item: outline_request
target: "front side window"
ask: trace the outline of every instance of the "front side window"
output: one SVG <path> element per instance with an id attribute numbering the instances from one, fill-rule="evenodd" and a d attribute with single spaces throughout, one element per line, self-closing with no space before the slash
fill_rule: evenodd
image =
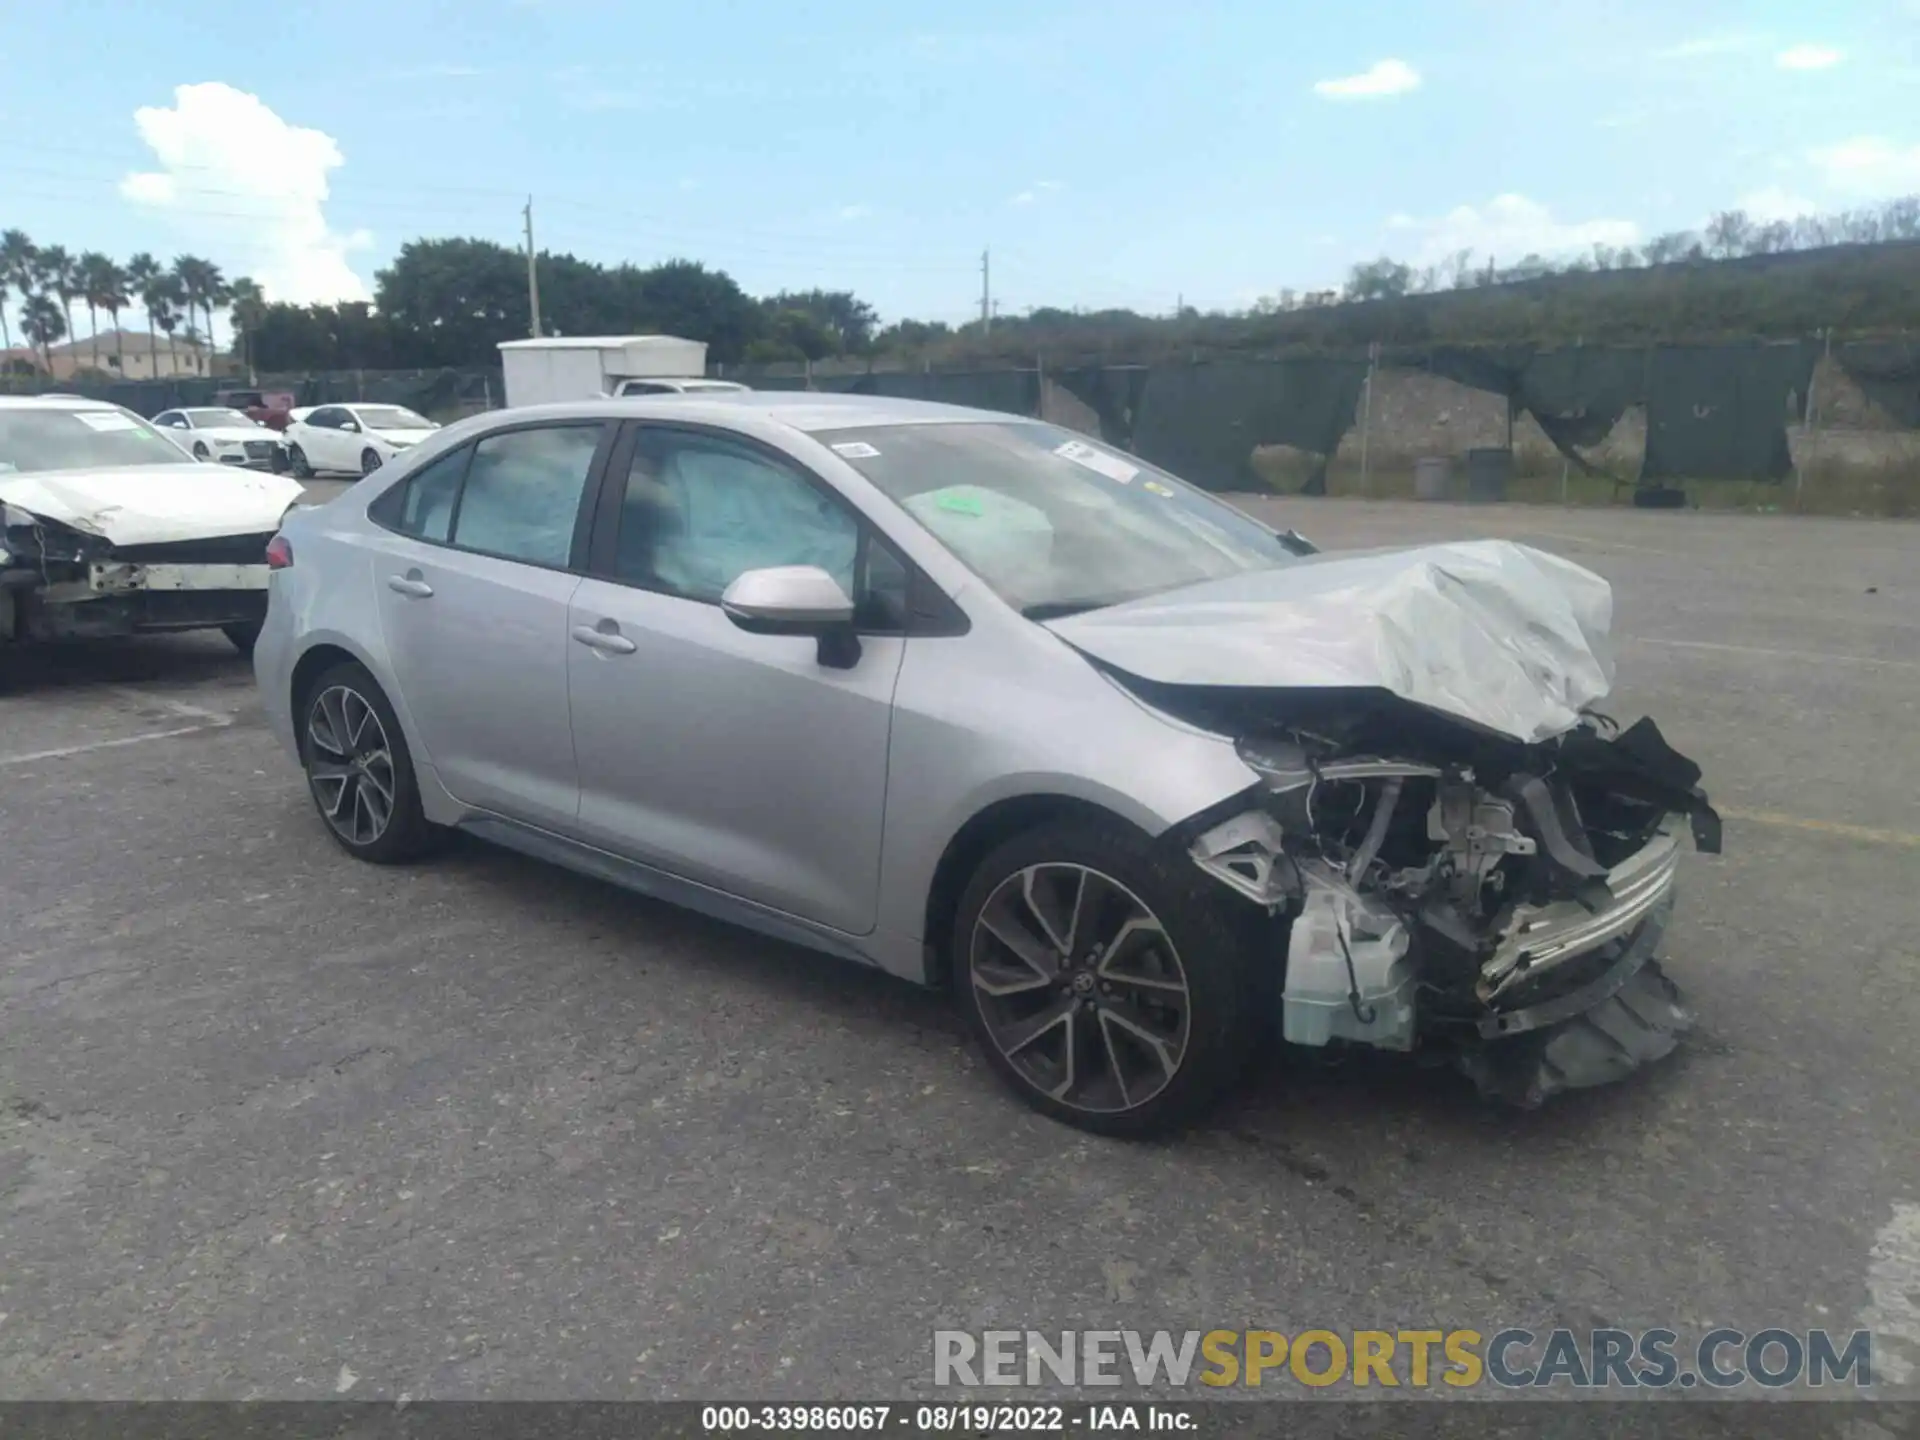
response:
<path id="1" fill-rule="evenodd" d="M 713 436 L 668 430 L 642 430 L 637 440 L 623 504 L 615 565 L 618 578 L 694 600 L 717 602 L 734 579 L 750 569 L 813 564 L 833 576 L 850 596 L 857 596 L 856 563 L 860 548 L 860 525 L 852 513 L 793 469 L 753 448 Z"/>
<path id="2" fill-rule="evenodd" d="M 603 429 L 598 423 L 523 429 L 488 436 L 475 444 L 454 520 L 452 542 L 457 546 L 509 559 L 556 568 L 569 564 L 580 505 Z"/>
<path id="3" fill-rule="evenodd" d="M 1011 420 L 1004 423 L 936 423 L 824 432 L 818 438 L 895 501 L 1009 603 L 1036 619 L 1075 613 L 1238 574 L 1289 565 L 1298 558 L 1277 535 L 1223 502 L 1141 461 L 1069 431 L 1036 422 Z"/>

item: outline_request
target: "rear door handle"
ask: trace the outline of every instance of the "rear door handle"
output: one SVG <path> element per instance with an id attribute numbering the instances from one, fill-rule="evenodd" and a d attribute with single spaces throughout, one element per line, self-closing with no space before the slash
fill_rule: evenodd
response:
<path id="1" fill-rule="evenodd" d="M 434 593 L 431 585 L 419 578 L 395 575 L 389 577 L 387 582 L 389 589 L 400 594 L 417 598 L 428 598 Z"/>
<path id="2" fill-rule="evenodd" d="M 637 648 L 636 643 L 614 631 L 602 630 L 585 624 L 573 627 L 572 636 L 578 642 L 604 653 L 622 655 L 633 654 Z"/>

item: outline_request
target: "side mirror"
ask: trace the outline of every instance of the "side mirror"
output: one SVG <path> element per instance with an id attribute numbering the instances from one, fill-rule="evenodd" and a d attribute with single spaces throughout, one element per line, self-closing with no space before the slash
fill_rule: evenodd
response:
<path id="1" fill-rule="evenodd" d="M 351 420 L 343 421 L 340 427 L 343 431 L 353 433 L 360 433 L 361 427 L 357 421 Z"/>
<path id="2" fill-rule="evenodd" d="M 721 599 L 721 609 L 735 625 L 752 634 L 814 636 L 819 642 L 819 663 L 834 668 L 850 668 L 859 658 L 860 646 L 853 628 L 854 604 L 835 579 L 817 566 L 766 567 L 741 573 L 727 588 Z"/>

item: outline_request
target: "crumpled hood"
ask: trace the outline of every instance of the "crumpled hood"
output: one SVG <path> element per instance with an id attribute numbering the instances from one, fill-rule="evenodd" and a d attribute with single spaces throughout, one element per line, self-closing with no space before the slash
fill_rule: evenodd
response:
<path id="1" fill-rule="evenodd" d="M 1614 674 L 1609 638 L 1613 596 L 1606 580 L 1562 558 L 1512 542 L 1491 540 L 1398 550 L 1316 555 L 1294 564 L 1043 622 L 1070 645 L 1119 671 L 1161 684 L 1257 688 L 1382 688 L 1411 701 L 1532 744 L 1571 730 L 1582 710 L 1608 693 Z"/>
<path id="2" fill-rule="evenodd" d="M 298 482 L 282 477 L 189 461 L 176 465 L 140 465 L 125 468 L 0 474 L 0 501 L 121 546 L 273 532 L 287 509 L 305 493 Z"/>

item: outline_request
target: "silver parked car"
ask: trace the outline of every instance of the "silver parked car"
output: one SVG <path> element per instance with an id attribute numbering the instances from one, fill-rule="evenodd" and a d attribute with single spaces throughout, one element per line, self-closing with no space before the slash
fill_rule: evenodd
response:
<path id="1" fill-rule="evenodd" d="M 992 1066 L 1034 1107 L 1095 1132 L 1141 1135 L 1194 1117 L 1223 1091 L 1262 1036 L 1446 1055 L 1489 1092 L 1531 1105 L 1556 1089 L 1610 1080 L 1670 1050 L 1690 1020 L 1658 964 L 1683 836 L 1717 850 L 1719 825 L 1688 762 L 1645 720 L 1622 731 L 1592 709 L 1611 684 L 1608 585 L 1570 562 L 1502 541 L 1333 557 L 1104 444 L 1024 418 L 886 398 L 742 392 L 549 406 L 477 416 L 438 431 L 331 503 L 290 514 L 272 545 L 269 609 L 254 661 L 266 709 L 338 844 L 369 862 L 408 860 L 452 828 L 919 982 L 950 983 Z"/>

